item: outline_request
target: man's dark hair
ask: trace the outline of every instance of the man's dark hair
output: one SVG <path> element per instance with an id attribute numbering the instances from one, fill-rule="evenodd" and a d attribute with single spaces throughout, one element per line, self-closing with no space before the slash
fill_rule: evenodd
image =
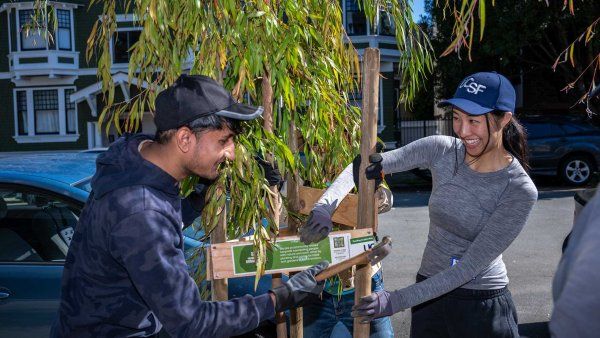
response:
<path id="1" fill-rule="evenodd" d="M 185 125 L 197 135 L 198 135 L 205 131 L 212 130 L 222 130 L 225 126 L 237 134 L 241 133 L 241 125 L 239 121 L 229 118 L 212 114 L 207 116 L 201 117 L 190 122 Z M 178 129 L 169 129 L 171 130 L 160 131 L 156 133 L 154 139 L 158 144 L 167 144 Z"/>

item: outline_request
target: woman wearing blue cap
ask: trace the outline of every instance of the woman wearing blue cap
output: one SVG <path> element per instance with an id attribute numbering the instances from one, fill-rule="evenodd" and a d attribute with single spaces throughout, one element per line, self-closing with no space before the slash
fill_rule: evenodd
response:
<path id="1" fill-rule="evenodd" d="M 384 153 L 382 162 L 372 163 L 365 169 L 368 179 L 375 179 L 384 173 L 394 173 L 420 167 L 430 169 L 433 181 L 429 207 L 430 225 L 428 239 L 417 276 L 417 283 L 395 291 L 379 291 L 362 298 L 353 308 L 352 315 L 366 322 L 412 308 L 411 337 L 518 337 L 516 310 L 507 287 L 509 281 L 502 254 L 520 233 L 537 198 L 537 190 L 527 173 L 527 145 L 522 127 L 513 115 L 515 104 L 515 91 L 507 78 L 494 72 L 483 72 L 470 75 L 462 81 L 452 99 L 441 102 L 439 106 L 451 106 L 453 113 L 453 129 L 456 136 L 433 136 L 420 139 L 404 147 Z M 340 175 L 315 206 L 308 221 L 301 234 L 312 241 L 331 230 L 331 215 L 339 201 L 354 187 L 351 164 Z"/>

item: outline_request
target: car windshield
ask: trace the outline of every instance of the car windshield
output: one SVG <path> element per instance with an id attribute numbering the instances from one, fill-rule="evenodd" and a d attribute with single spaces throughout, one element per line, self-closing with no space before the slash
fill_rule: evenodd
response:
<path id="1" fill-rule="evenodd" d="M 72 185 L 77 188 L 85 191 L 89 193 L 92 190 L 91 185 L 92 176 L 91 176 L 77 182 Z"/>

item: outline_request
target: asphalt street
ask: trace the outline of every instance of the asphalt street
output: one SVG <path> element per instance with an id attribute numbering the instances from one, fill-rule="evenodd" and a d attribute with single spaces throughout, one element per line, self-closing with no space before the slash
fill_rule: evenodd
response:
<path id="1" fill-rule="evenodd" d="M 505 253 L 504 257 L 510 280 L 510 287 L 518 312 L 520 334 L 525 337 L 548 337 L 547 325 L 552 309 L 551 284 L 553 275 L 560 258 L 562 241 L 571 228 L 574 208 L 573 190 L 563 190 L 559 189 L 540 191 L 538 200 L 523 231 Z M 384 261 L 385 287 L 389 290 L 405 287 L 413 283 L 426 241 L 429 221 L 427 204 L 430 192 L 420 192 L 394 192 L 394 209 L 379 217 L 379 236 L 390 235 L 394 241 L 393 252 Z M 392 317 L 396 337 L 408 337 L 410 328 L 410 311 L 404 311 Z"/>

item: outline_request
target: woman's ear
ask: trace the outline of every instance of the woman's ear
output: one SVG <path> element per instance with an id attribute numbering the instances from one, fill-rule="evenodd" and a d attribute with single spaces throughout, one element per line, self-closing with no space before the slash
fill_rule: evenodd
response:
<path id="1" fill-rule="evenodd" d="M 501 126 L 501 129 L 504 129 L 509 123 L 512 120 L 513 114 L 512 112 L 506 112 L 503 116 L 500 122 Z"/>

